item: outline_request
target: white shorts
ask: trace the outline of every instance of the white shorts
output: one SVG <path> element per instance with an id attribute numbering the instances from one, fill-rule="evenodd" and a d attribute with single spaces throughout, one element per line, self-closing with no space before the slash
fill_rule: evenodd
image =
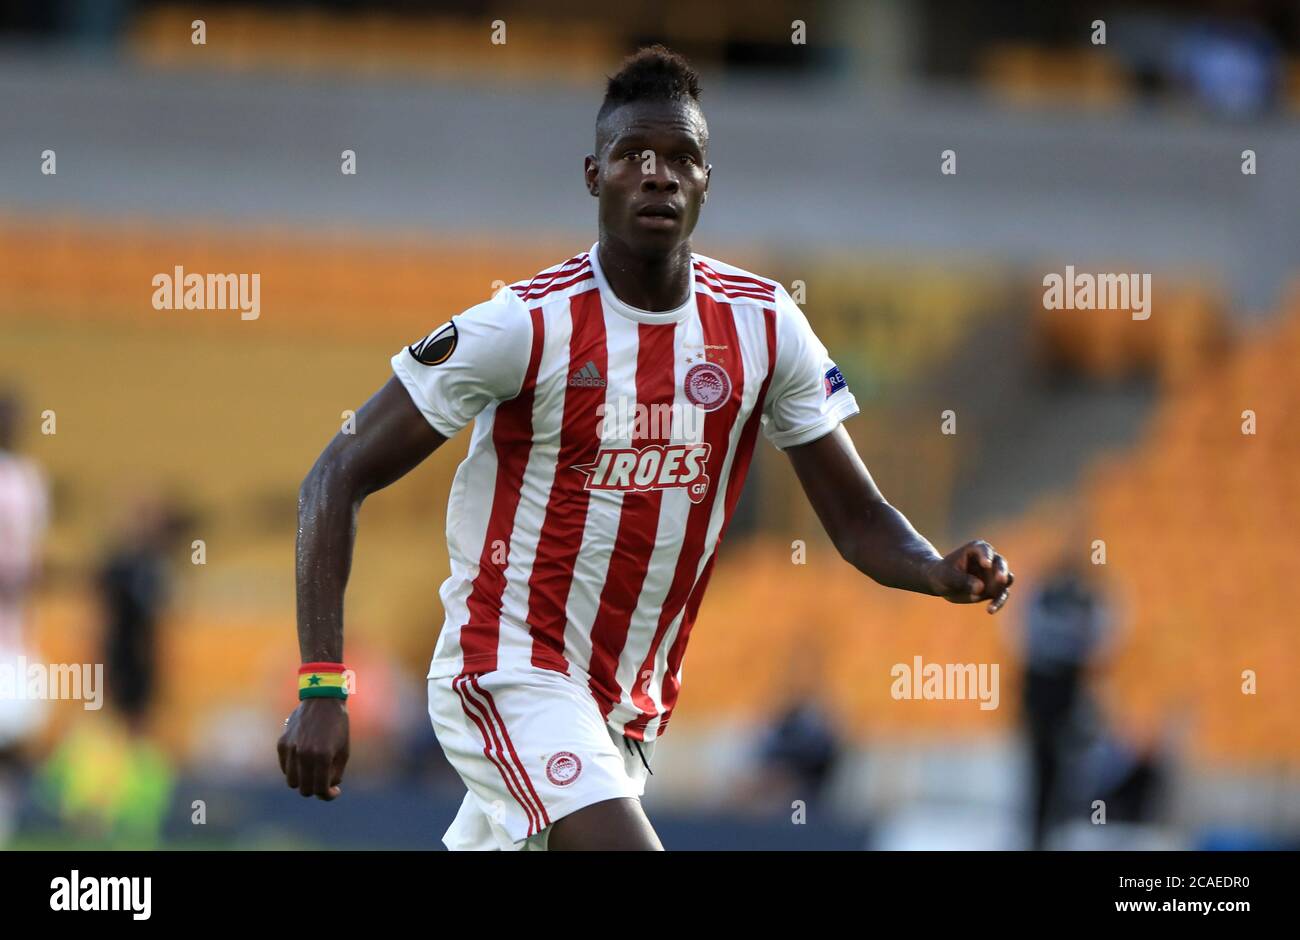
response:
<path id="1" fill-rule="evenodd" d="M 654 743 L 633 742 L 606 724 L 591 693 L 572 679 L 552 670 L 539 669 L 530 671 L 497 671 L 429 679 L 429 711 L 439 744 L 469 790 L 456 817 L 442 839 L 449 850 L 545 850 L 552 823 L 588 805 L 615 798 L 640 798 L 644 792 Z"/>

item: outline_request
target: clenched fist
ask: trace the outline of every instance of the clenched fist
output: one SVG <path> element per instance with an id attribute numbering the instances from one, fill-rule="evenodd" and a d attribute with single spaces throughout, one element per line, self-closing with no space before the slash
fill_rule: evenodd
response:
<path id="1" fill-rule="evenodd" d="M 326 801 L 336 799 L 341 793 L 340 785 L 349 754 L 349 721 L 345 699 L 321 697 L 304 699 L 286 721 L 285 730 L 277 745 L 280 766 L 290 788 L 296 788 L 303 797 L 315 796 Z"/>
<path id="2" fill-rule="evenodd" d="M 986 541 L 976 540 L 963 545 L 933 563 L 928 573 L 929 582 L 934 593 L 954 603 L 978 603 L 986 600 L 991 601 L 987 609 L 990 614 L 995 613 L 1006 603 L 1014 577 L 1005 560 Z"/>

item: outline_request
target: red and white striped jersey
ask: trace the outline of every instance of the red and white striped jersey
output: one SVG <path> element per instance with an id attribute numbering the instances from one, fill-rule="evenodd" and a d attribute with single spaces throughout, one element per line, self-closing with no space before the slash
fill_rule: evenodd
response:
<path id="1" fill-rule="evenodd" d="M 446 437 L 475 422 L 467 457 L 456 472 L 449 498 L 447 529 L 451 574 L 439 591 L 447 614 L 430 669 L 430 679 L 502 668 L 547 669 L 563 672 L 591 691 L 611 727 L 635 739 L 652 740 L 664 731 L 678 697 L 685 649 L 729 517 L 737 504 L 760 426 L 773 445 L 784 448 L 816 440 L 859 410 L 845 380 L 782 285 L 705 256 L 694 255 L 688 300 L 675 310 L 650 313 L 617 299 L 601 271 L 596 247 L 502 290 L 492 299 L 467 310 L 392 358 L 393 369 L 433 428 Z"/>

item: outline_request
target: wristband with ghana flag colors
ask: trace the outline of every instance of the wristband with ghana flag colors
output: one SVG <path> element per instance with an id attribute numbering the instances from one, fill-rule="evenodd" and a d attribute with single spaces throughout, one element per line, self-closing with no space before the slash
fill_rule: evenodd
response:
<path id="1" fill-rule="evenodd" d="M 300 700 L 316 697 L 330 697 L 346 699 L 348 695 L 348 690 L 346 677 L 347 667 L 341 663 L 316 662 L 303 664 L 298 671 L 298 688 Z"/>

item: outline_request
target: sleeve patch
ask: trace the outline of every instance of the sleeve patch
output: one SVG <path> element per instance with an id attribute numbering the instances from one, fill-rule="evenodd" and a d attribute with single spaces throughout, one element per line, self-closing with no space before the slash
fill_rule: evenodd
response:
<path id="1" fill-rule="evenodd" d="M 824 383 L 825 394 L 828 399 L 834 394 L 839 391 L 847 388 L 847 382 L 838 366 L 832 365 L 830 369 L 825 373 L 823 385 Z"/>
<path id="2" fill-rule="evenodd" d="M 458 335 L 454 321 L 450 321 L 439 327 L 422 340 L 408 347 L 409 354 L 417 361 L 427 366 L 439 365 L 449 359 L 458 344 Z"/>

